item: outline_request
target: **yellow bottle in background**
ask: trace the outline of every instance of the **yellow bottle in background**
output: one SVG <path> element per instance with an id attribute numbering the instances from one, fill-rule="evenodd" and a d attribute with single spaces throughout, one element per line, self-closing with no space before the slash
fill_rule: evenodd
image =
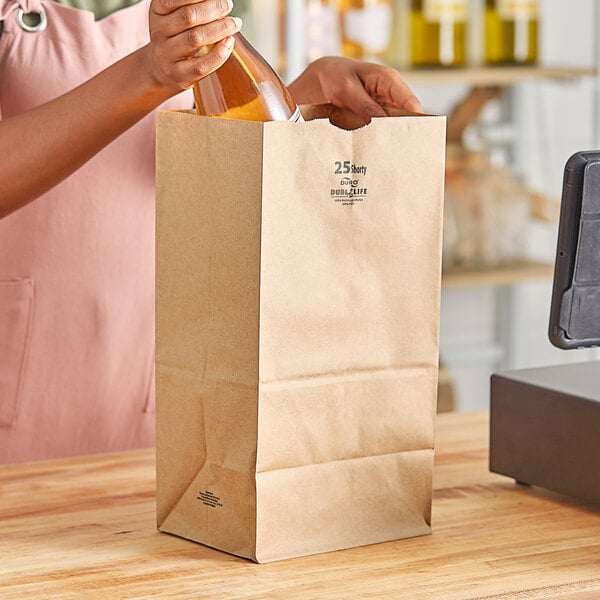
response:
<path id="1" fill-rule="evenodd" d="M 467 18 L 468 14 L 467 5 L 467 0 L 411 0 L 411 65 L 419 67 L 424 66 L 461 66 L 465 63 L 466 55 Z"/>
<path id="2" fill-rule="evenodd" d="M 538 27 L 539 19 L 539 4 L 537 0 L 486 0 L 485 21 L 485 61 L 489 64 L 534 64 L 537 60 Z"/>
<path id="3" fill-rule="evenodd" d="M 233 52 L 227 61 L 216 71 L 194 84 L 193 88 L 196 107 L 196 112 L 200 115 L 258 121 L 289 120 L 301 120 L 300 112 L 282 80 L 262 57 L 240 33 L 234 35 L 235 43 Z"/>
<path id="4" fill-rule="evenodd" d="M 385 54 L 385 59 L 387 63 L 399 69 L 404 69 L 410 65 L 410 20 L 411 0 L 392 0 L 392 30 L 390 43 Z"/>
<path id="5" fill-rule="evenodd" d="M 379 59 L 384 56 L 390 43 L 392 26 L 392 7 L 391 0 L 340 0 L 340 14 L 342 26 L 342 45 L 343 53 L 346 57 L 365 59 Z"/>

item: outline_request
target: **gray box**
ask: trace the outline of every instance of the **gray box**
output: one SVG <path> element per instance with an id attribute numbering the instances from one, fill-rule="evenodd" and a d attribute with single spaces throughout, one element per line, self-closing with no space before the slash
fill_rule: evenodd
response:
<path id="1" fill-rule="evenodd" d="M 494 374 L 491 381 L 490 470 L 513 478 L 520 482 L 542 487 L 591 502 L 600 502 L 600 362 L 588 362 Z"/>

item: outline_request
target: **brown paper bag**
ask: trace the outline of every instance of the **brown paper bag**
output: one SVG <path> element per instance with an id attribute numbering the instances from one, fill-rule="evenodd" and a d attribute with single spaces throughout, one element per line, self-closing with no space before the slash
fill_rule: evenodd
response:
<path id="1" fill-rule="evenodd" d="M 433 438 L 437 377 L 445 118 L 414 116 L 382 118 L 354 131 L 339 129 L 323 118 L 304 123 L 259 123 L 198 117 L 181 111 L 158 114 L 157 157 L 157 317 L 156 325 L 158 526 L 162 530 L 259 562 L 264 562 L 430 533 Z"/>

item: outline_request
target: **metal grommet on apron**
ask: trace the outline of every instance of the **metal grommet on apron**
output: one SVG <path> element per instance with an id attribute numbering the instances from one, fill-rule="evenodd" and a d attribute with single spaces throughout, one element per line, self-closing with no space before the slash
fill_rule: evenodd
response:
<path id="1" fill-rule="evenodd" d="M 30 32 L 35 32 L 42 31 L 46 28 L 47 24 L 47 20 L 46 13 L 43 7 L 40 7 L 39 12 L 25 13 L 25 11 L 21 8 L 18 9 L 16 15 L 16 21 L 19 26 L 25 31 Z M 37 17 L 38 19 L 37 23 L 33 25 L 26 24 L 25 17 L 31 16 L 33 17 Z"/>

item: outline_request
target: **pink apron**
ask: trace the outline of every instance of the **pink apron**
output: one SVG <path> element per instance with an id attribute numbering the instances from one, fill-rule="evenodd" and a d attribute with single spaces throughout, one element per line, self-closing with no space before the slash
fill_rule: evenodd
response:
<path id="1" fill-rule="evenodd" d="M 68 179 L 37 200 L 0 221 L 0 463 L 40 459 L 149 446 L 154 444 L 153 338 L 154 334 L 154 118 L 152 114 L 128 131 Z M 4 30 L 0 38 L 0 115 L 5 119 L 61 95 L 148 41 L 147 18 L 149 0 L 121 10 L 95 23 L 93 13 L 38 0 L 0 0 L 0 20 L 4 20 Z M 25 31 L 19 23 L 19 10 L 45 14 L 46 28 L 38 31 Z M 187 92 L 169 103 L 169 108 L 190 108 L 193 102 Z"/>

